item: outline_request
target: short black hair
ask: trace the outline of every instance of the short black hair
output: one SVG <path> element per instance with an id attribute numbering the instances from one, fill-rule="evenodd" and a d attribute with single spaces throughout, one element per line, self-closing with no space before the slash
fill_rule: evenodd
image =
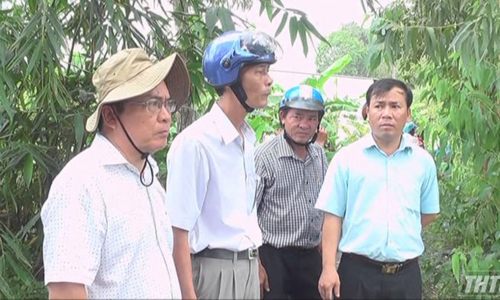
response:
<path id="1" fill-rule="evenodd" d="M 111 106 L 113 107 L 117 114 L 121 114 L 124 111 L 124 107 L 125 101 L 119 101 L 119 102 L 108 104 L 105 105 Z M 99 119 L 98 127 L 97 127 L 99 132 L 101 132 L 103 124 L 103 120 L 102 115 L 101 115 Z M 105 106 L 104 104 L 103 108 Z M 101 112 L 102 113 L 102 109 Z"/>
<path id="2" fill-rule="evenodd" d="M 410 108 L 413 101 L 413 96 L 411 88 L 407 84 L 402 81 L 396 79 L 390 78 L 386 78 L 375 81 L 369 88 L 366 93 L 366 103 L 368 107 L 370 106 L 371 96 L 383 96 L 396 87 L 401 89 L 405 92 L 407 108 Z"/>

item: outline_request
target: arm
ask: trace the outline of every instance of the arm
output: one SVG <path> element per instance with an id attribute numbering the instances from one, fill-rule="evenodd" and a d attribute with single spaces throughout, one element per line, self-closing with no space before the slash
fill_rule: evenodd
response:
<path id="1" fill-rule="evenodd" d="M 173 253 L 173 257 L 177 272 L 179 280 L 182 296 L 183 299 L 196 299 L 197 297 L 194 289 L 192 272 L 192 268 L 189 245 L 188 238 L 188 231 L 175 227 L 173 227 L 174 242 Z"/>
<path id="2" fill-rule="evenodd" d="M 320 294 L 323 299 L 333 299 L 332 294 L 332 290 L 334 291 L 337 298 L 340 297 L 340 282 L 336 267 L 336 255 L 341 232 L 341 218 L 335 215 L 329 213 L 325 213 L 325 217 L 323 225 L 322 244 L 323 270 L 318 285 Z"/>
<path id="3" fill-rule="evenodd" d="M 96 197 L 87 189 L 85 177 L 83 179 L 77 176 L 68 176 L 56 178 L 53 183 L 48 197 L 42 208 L 41 216 L 44 232 L 43 255 L 45 283 L 49 292 L 49 299 L 87 299 L 86 287 L 91 285 L 95 278 L 101 263 L 101 252 L 106 232 L 106 219 L 102 199 Z"/>
<path id="4" fill-rule="evenodd" d="M 264 293 L 264 289 L 267 293 L 268 292 L 270 291 L 267 273 L 261 262 L 260 258 L 258 258 L 259 270 L 260 291 L 260 299 L 263 299 Z"/>
<path id="5" fill-rule="evenodd" d="M 66 282 L 53 282 L 47 286 L 49 294 L 49 299 L 87 299 L 87 295 L 85 287 L 83 284 L 72 283 Z"/>
<path id="6" fill-rule="evenodd" d="M 434 221 L 437 217 L 439 215 L 435 214 L 423 214 L 422 212 L 421 217 L 421 223 L 423 229 L 425 227 Z"/>
<path id="7" fill-rule="evenodd" d="M 316 143 L 323 149 L 326 142 L 328 139 L 328 133 L 326 130 L 323 126 L 320 126 L 316 140 Z"/>

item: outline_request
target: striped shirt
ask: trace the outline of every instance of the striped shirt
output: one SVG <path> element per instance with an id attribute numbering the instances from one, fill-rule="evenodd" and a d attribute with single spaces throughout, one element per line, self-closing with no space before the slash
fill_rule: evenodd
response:
<path id="1" fill-rule="evenodd" d="M 323 213 L 315 208 L 316 201 L 328 166 L 324 150 L 316 144 L 311 144 L 308 148 L 308 153 L 306 159 L 302 159 L 296 156 L 282 134 L 259 146 L 256 150 L 256 171 L 260 178 L 256 194 L 256 201 L 259 225 L 263 235 L 263 242 L 277 248 L 294 246 L 295 247 L 311 248 L 317 246 L 320 242 L 320 235 L 323 219 Z"/>

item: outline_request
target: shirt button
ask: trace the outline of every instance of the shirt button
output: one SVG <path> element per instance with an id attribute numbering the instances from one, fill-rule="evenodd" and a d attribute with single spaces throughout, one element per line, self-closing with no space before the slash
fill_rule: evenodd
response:
<path id="1" fill-rule="evenodd" d="M 306 186 L 308 183 L 308 181 L 306 181 Z"/>
<path id="2" fill-rule="evenodd" d="M 311 219 L 311 222 L 313 222 L 313 219 Z"/>

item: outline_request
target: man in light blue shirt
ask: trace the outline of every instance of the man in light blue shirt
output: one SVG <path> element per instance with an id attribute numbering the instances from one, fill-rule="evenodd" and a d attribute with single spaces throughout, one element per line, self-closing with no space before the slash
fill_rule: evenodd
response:
<path id="1" fill-rule="evenodd" d="M 402 134 L 403 128 L 411 116 L 412 91 L 404 82 L 393 79 L 382 79 L 371 85 L 366 94 L 368 119 L 371 129 L 371 133 L 336 154 L 329 167 L 315 207 L 326 212 L 323 228 L 323 270 L 319 283 L 320 293 L 324 299 L 332 299 L 332 290 L 336 297 L 351 299 L 379 298 L 384 299 L 410 299 L 421 298 L 422 287 L 418 257 L 423 253 L 424 247 L 420 230 L 435 219 L 439 211 L 439 195 L 435 164 L 431 156 L 423 149 L 409 142 Z M 338 271 L 335 267 L 337 249 L 343 252 Z"/>

